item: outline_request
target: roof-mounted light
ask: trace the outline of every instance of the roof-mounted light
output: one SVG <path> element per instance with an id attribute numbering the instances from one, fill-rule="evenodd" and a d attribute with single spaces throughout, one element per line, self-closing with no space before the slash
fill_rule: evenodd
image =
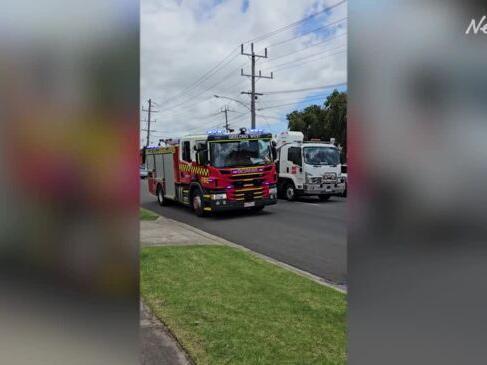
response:
<path id="1" fill-rule="evenodd" d="M 213 135 L 219 135 L 226 134 L 226 131 L 225 130 L 221 130 L 215 129 L 217 130 L 210 130 L 206 133 Z"/>

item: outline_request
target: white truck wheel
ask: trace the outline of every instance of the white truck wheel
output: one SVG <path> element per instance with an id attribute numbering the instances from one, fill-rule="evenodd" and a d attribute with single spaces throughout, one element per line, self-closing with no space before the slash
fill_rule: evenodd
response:
<path id="1" fill-rule="evenodd" d="M 291 182 L 287 182 L 285 186 L 285 196 L 288 201 L 294 201 L 296 198 L 296 191 L 293 183 Z"/>

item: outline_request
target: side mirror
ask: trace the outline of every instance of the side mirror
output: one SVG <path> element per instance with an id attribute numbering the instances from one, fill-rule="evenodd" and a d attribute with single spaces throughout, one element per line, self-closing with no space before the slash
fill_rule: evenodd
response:
<path id="1" fill-rule="evenodd" d="M 277 158 L 277 150 L 275 146 L 273 144 L 271 147 L 272 156 L 273 160 L 276 160 Z"/>

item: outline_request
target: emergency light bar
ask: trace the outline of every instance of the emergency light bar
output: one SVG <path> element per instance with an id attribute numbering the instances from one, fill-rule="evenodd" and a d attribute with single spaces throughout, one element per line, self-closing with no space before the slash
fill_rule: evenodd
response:
<path id="1" fill-rule="evenodd" d="M 209 130 L 207 133 L 210 135 L 222 135 L 227 134 L 227 131 L 223 130 Z"/>
<path id="2" fill-rule="evenodd" d="M 226 139 L 238 139 L 261 138 L 272 138 L 272 134 L 265 131 L 261 129 L 252 129 L 248 130 L 245 128 L 240 128 L 240 133 L 230 133 L 225 130 L 210 130 L 206 133 L 208 133 L 208 140 L 212 140 L 219 139 L 217 140 Z"/>

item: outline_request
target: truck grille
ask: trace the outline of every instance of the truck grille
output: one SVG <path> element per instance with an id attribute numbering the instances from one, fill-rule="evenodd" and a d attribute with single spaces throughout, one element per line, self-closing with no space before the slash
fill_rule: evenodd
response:
<path id="1" fill-rule="evenodd" d="M 230 178 L 235 181 L 245 181 L 257 179 L 262 179 L 264 175 L 263 173 L 258 172 L 256 173 L 252 173 L 236 174 L 231 176 Z"/>
<path id="2" fill-rule="evenodd" d="M 236 190 L 236 193 L 244 192 L 248 195 L 245 196 L 251 196 L 248 189 L 252 189 L 262 192 L 262 186 L 264 179 L 264 173 L 247 173 L 245 174 L 232 175 L 231 178 L 232 183 Z"/>
<path id="3" fill-rule="evenodd" d="M 258 200 L 263 198 L 264 192 L 263 183 L 265 179 L 265 173 L 273 167 L 268 166 L 260 172 L 244 172 L 237 174 L 233 174 L 228 177 L 235 190 L 231 196 L 234 200 L 246 202 Z"/>
<path id="4" fill-rule="evenodd" d="M 257 187 L 255 188 L 250 188 L 236 189 L 234 193 L 235 200 L 248 202 L 246 201 L 252 201 L 263 198 L 263 188 L 261 187 Z"/>

